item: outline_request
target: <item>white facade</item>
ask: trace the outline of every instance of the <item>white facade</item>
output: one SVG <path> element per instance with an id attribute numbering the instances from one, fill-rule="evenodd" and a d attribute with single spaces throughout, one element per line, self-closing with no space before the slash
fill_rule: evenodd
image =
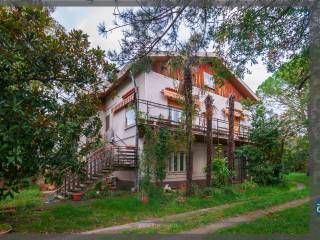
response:
<path id="1" fill-rule="evenodd" d="M 126 111 L 128 110 L 128 106 L 122 108 L 116 112 L 111 111 L 118 104 L 124 101 L 123 96 L 135 87 L 134 82 L 128 79 L 124 81 L 114 90 L 114 94 L 109 94 L 106 99 L 105 108 L 100 114 L 103 125 L 101 132 L 104 137 L 106 134 L 106 117 L 109 116 L 109 129 L 112 129 L 115 144 L 123 146 L 124 145 L 135 146 L 137 139 L 137 130 L 135 125 L 130 126 L 126 126 Z M 168 100 L 161 90 L 169 87 L 172 88 L 176 88 L 179 81 L 153 71 L 139 74 L 135 79 L 139 98 L 147 101 L 154 102 L 159 104 L 168 105 Z M 202 142 L 194 142 L 193 157 L 194 161 L 193 166 L 193 180 L 205 180 L 205 173 L 204 169 L 206 164 L 206 144 Z M 201 94 L 201 89 L 194 87 L 193 91 L 194 95 L 198 95 L 201 103 L 200 108 L 200 112 L 205 112 L 204 100 L 207 94 L 211 94 L 214 100 L 214 105 L 216 109 L 213 117 L 227 121 L 227 116 L 223 110 L 228 106 L 227 98 L 216 94 L 212 92 L 206 92 Z M 114 172 L 114 175 L 118 177 L 120 181 L 136 182 L 137 174 L 136 170 L 127 170 Z M 186 180 L 186 176 L 185 172 L 170 172 L 169 167 L 165 181 L 170 183 L 184 181 Z M 149 108 L 149 115 L 158 116 L 161 114 L 164 118 L 168 117 L 168 109 L 161 110 L 157 108 Z M 146 105 L 139 104 L 139 111 L 146 112 Z M 138 139 L 140 153 L 143 148 L 143 139 Z M 251 126 L 247 119 L 241 120 L 241 124 L 247 126 Z M 235 106 L 236 109 L 242 109 L 240 102 L 236 101 Z M 194 122 L 196 123 L 200 120 L 195 117 Z"/>

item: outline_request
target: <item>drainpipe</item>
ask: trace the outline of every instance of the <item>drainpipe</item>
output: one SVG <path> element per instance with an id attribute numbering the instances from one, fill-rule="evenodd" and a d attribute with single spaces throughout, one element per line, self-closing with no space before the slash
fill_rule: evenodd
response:
<path id="1" fill-rule="evenodd" d="M 135 116 L 136 130 L 135 141 L 135 145 L 137 152 L 136 167 L 137 165 L 136 174 L 135 188 L 138 192 L 139 190 L 139 182 L 140 176 L 139 157 L 139 140 L 138 121 L 138 117 L 139 103 L 138 104 L 139 97 L 139 93 L 137 85 L 135 79 L 131 70 L 130 71 L 130 76 L 132 81 L 134 85 L 135 93 L 134 105 L 135 109 Z"/>

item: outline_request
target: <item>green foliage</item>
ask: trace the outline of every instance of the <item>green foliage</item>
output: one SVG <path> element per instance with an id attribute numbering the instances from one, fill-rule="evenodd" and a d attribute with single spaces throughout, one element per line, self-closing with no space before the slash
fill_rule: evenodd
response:
<path id="1" fill-rule="evenodd" d="M 224 186 L 227 184 L 231 174 L 231 172 L 228 167 L 228 164 L 226 158 L 222 158 L 222 147 L 223 146 L 219 145 L 215 147 L 215 157 L 212 162 L 212 173 L 213 181 L 212 181 L 215 186 L 220 187 Z"/>
<path id="2" fill-rule="evenodd" d="M 164 179 L 166 175 L 166 170 L 167 162 L 172 153 L 180 147 L 182 143 L 178 142 L 180 134 L 180 131 L 174 132 L 167 129 L 165 125 L 161 125 L 161 120 L 160 122 L 161 128 L 153 128 L 147 125 L 141 125 L 140 128 L 142 128 L 144 133 L 144 147 L 142 157 L 141 166 L 142 176 L 140 182 L 140 186 L 142 190 L 145 194 L 157 196 L 153 193 L 158 191 L 155 189 L 160 187 L 162 193 L 162 184 Z M 141 124 L 144 120 L 143 116 L 138 115 L 140 120 L 138 120 Z"/>
<path id="3" fill-rule="evenodd" d="M 240 184 L 240 189 L 245 191 L 253 189 L 257 187 L 257 184 L 254 182 L 250 180 L 246 180 Z"/>
<path id="4" fill-rule="evenodd" d="M 309 120 L 308 115 L 308 104 L 310 96 L 310 87 L 309 82 L 310 74 L 310 68 L 309 49 L 305 49 L 300 53 L 294 56 L 291 60 L 284 64 L 270 77 L 259 86 L 257 93 L 264 103 L 267 108 L 274 111 L 280 116 L 282 137 L 284 151 L 283 158 L 283 164 L 285 171 L 306 171 L 306 167 L 309 156 L 308 152 L 309 144 L 307 133 Z"/>
<path id="5" fill-rule="evenodd" d="M 286 172 L 306 172 L 307 168 L 307 162 L 309 158 L 309 141 L 308 136 L 295 136 L 297 137 L 293 137 L 289 138 L 287 144 L 286 142 L 284 157 L 284 168 Z"/>
<path id="6" fill-rule="evenodd" d="M 281 66 L 274 74 L 263 82 L 257 89 L 257 94 L 263 101 L 267 108 L 275 111 L 280 114 L 285 126 L 283 128 L 283 133 L 287 136 L 301 134 L 306 135 L 308 124 L 308 113 L 307 109 L 310 92 L 309 86 L 310 68 L 309 50 L 307 49 L 296 55 L 289 61 Z"/>
<path id="7" fill-rule="evenodd" d="M 273 70 L 280 66 L 284 59 L 289 58 L 294 54 L 310 44 L 310 32 L 309 25 L 311 17 L 311 7 L 297 7 L 297 0 L 290 1 L 287 7 L 279 7 L 275 1 L 270 3 L 266 6 L 260 7 L 255 5 L 249 6 L 245 5 L 231 6 L 233 1 L 227 0 L 226 5 L 222 7 L 214 4 L 210 1 L 206 1 L 196 7 L 188 2 L 183 4 L 174 1 L 165 3 L 155 2 L 151 8 L 146 2 L 136 9 L 124 9 L 117 12 L 117 28 L 121 28 L 123 36 L 121 43 L 122 48 L 120 52 L 111 52 L 110 56 L 116 61 L 123 64 L 146 55 L 153 51 L 164 50 L 170 55 L 181 50 L 182 40 L 193 37 L 197 41 L 190 41 L 190 45 L 194 46 L 200 49 L 207 49 L 210 45 L 215 51 L 231 69 L 235 70 L 238 76 L 243 76 L 249 66 L 257 63 L 260 58 L 267 66 L 269 70 Z M 100 23 L 99 28 L 100 33 L 107 36 L 113 32 L 105 25 Z M 187 28 L 188 35 L 181 38 L 180 31 Z"/>
<path id="8" fill-rule="evenodd" d="M 11 229 L 12 229 L 11 225 L 3 223 L 0 223 L 0 232 L 5 232 Z"/>
<path id="9" fill-rule="evenodd" d="M 0 97 L 0 180 L 5 182 L 0 188 L 0 199 L 12 195 L 12 191 L 19 191 L 21 180 L 39 174 L 52 175 L 58 182 L 64 169 L 68 168 L 73 171 L 80 171 L 83 165 L 77 160 L 99 145 L 99 131 L 101 124 L 97 114 L 99 101 L 95 93 L 109 80 L 115 76 L 115 66 L 106 62 L 104 51 L 98 48 L 91 48 L 88 40 L 88 36 L 81 31 L 73 30 L 68 33 L 51 17 L 48 8 L 34 7 L 0 7 L 0 40 L 1 44 L 0 67 L 1 77 L 0 86 L 2 93 Z M 79 141 L 85 138 L 89 141 Z"/>
<path id="10" fill-rule="evenodd" d="M 7 207 L 17 207 L 17 212 L 10 214 L 0 214 L 0 222 L 11 224 L 17 233 L 38 233 L 77 232 L 131 222 L 179 213 L 217 206 L 228 203 L 242 203 L 246 202 L 246 206 L 235 206 L 228 210 L 224 210 L 233 214 L 237 214 L 253 210 L 257 207 L 269 206 L 290 200 L 291 199 L 305 197 L 309 194 L 308 186 L 309 178 L 304 174 L 291 174 L 285 177 L 290 185 L 296 185 L 296 182 L 305 182 L 307 188 L 303 190 L 295 191 L 277 186 L 258 186 L 255 188 L 244 192 L 238 191 L 238 185 L 232 185 L 236 192 L 236 196 L 226 194 L 223 189 L 212 188 L 212 197 L 200 197 L 196 195 L 186 199 L 185 202 L 176 202 L 177 193 L 164 194 L 164 200 L 159 201 L 155 197 L 146 206 L 139 201 L 137 194 L 130 194 L 117 191 L 107 196 L 100 199 L 93 199 L 89 201 L 83 201 L 76 204 L 69 201 L 64 201 L 56 204 L 44 205 L 38 188 L 31 188 L 25 189 L 13 199 L 7 199 L 0 202 L 0 208 L 1 210 Z M 191 219 L 183 219 L 183 223 L 187 220 L 189 224 L 193 224 L 190 228 L 197 226 L 201 223 L 205 223 L 201 215 Z M 211 223 L 218 219 L 208 218 L 206 223 Z M 223 217 L 220 212 L 215 211 L 216 215 Z M 176 223 L 171 223 L 177 227 L 182 223 Z M 122 196 L 114 196 L 120 194 Z"/>
<path id="11" fill-rule="evenodd" d="M 23 189 L 19 194 L 15 194 L 13 199 L 9 198 L 8 198 L 4 200 L 0 200 L 0 210 L 11 208 L 16 208 L 19 210 L 23 210 L 23 211 L 37 207 L 39 207 L 43 201 L 42 201 L 41 197 L 41 193 L 38 186 L 34 185 Z"/>
<path id="12" fill-rule="evenodd" d="M 282 157 L 283 151 L 281 139 L 281 132 L 279 120 L 274 117 L 268 117 L 265 108 L 260 104 L 258 104 L 252 108 L 252 128 L 250 134 L 250 139 L 252 144 L 240 146 L 240 147 L 236 149 L 236 157 L 247 163 L 247 169 L 249 174 L 256 183 L 265 185 L 272 184 L 277 184 L 281 182 L 282 178 Z"/>

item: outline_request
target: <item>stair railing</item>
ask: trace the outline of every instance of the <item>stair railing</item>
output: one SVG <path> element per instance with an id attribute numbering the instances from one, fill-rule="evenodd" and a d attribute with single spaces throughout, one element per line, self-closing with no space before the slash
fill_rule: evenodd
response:
<path id="1" fill-rule="evenodd" d="M 116 167 L 135 167 L 137 162 L 138 151 L 135 147 L 121 146 L 105 146 L 98 149 L 92 153 L 87 157 L 85 161 L 84 172 L 85 180 L 93 180 L 98 177 L 102 174 L 104 169 L 112 170 Z M 65 171 L 61 186 L 52 193 L 51 194 L 55 196 L 59 195 L 64 196 L 68 195 L 68 193 L 81 190 L 81 176 L 73 172 L 68 167 Z"/>

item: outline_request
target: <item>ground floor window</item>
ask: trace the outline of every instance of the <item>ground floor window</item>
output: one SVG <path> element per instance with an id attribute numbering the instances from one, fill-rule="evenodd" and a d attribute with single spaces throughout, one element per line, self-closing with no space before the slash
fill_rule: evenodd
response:
<path id="1" fill-rule="evenodd" d="M 172 172 L 185 172 L 186 170 L 186 154 L 183 152 L 172 153 L 169 163 L 169 171 Z"/>

